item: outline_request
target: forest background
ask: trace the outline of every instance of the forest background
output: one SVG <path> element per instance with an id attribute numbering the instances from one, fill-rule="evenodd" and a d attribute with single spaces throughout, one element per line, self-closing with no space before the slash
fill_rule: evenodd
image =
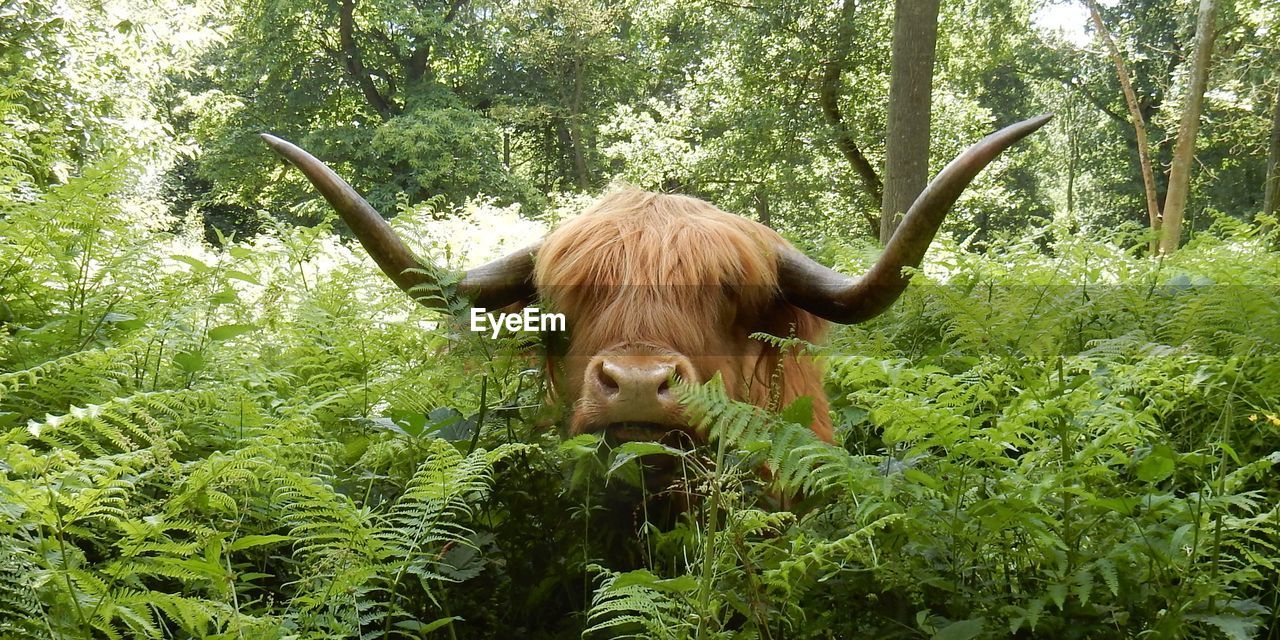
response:
<path id="1" fill-rule="evenodd" d="M 1074 5 L 1005 0 L 819 2 L 536 0 L 519 2 L 343 0 L 160 1 L 0 0 L 0 588 L 0 637 L 677 637 L 1278 637 L 1280 571 L 1280 258 L 1276 220 L 1280 117 L 1280 6 L 1273 0 L 1132 0 Z M 892 148 L 932 175 L 965 146 L 1003 125 L 1049 111 L 1055 120 L 987 168 L 956 206 L 916 283 L 895 310 L 869 324 L 842 328 L 822 347 L 839 447 L 811 441 L 805 405 L 758 410 L 731 401 L 713 384 L 681 391 L 715 443 L 710 452 L 683 452 L 687 489 L 706 497 L 681 517 L 648 513 L 657 496 L 617 497 L 637 485 L 639 445 L 610 450 L 591 436 L 562 440 L 527 340 L 477 341 L 400 296 L 347 241 L 321 199 L 257 138 L 265 130 L 303 145 L 347 177 L 423 255 L 458 268 L 524 244 L 616 184 L 695 195 L 775 227 L 823 261 L 855 274 L 875 259 L 896 188 Z M 920 104 L 894 91 L 895 63 L 914 52 L 894 30 L 930 22 L 895 20 L 906 8 L 937 19 L 920 137 Z M 770 500 L 804 496 L 785 511 Z"/>

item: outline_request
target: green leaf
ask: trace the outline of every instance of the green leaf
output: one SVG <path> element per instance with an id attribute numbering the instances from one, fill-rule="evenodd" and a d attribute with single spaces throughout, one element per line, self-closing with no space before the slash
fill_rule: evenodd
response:
<path id="1" fill-rule="evenodd" d="M 942 489 L 942 485 L 941 481 L 925 472 L 915 468 L 907 468 L 902 471 L 903 476 L 912 481 L 933 490 L 938 491 Z"/>
<path id="2" fill-rule="evenodd" d="M 396 622 L 394 626 L 414 632 L 424 636 L 449 624 L 455 621 L 463 622 L 463 618 L 455 616 L 437 619 L 429 623 L 423 623 L 416 620 L 405 620 Z"/>
<path id="3" fill-rule="evenodd" d="M 227 550 L 231 552 L 253 547 L 291 541 L 295 538 L 290 536 L 280 535 L 248 535 L 236 539 L 228 545 Z"/>
<path id="4" fill-rule="evenodd" d="M 661 579 L 649 571 L 641 569 L 625 573 L 618 576 L 611 587 L 614 591 L 630 586 L 640 586 L 668 593 L 684 593 L 696 590 L 699 586 L 697 579 L 690 575 L 686 574 L 670 579 Z"/>
<path id="5" fill-rule="evenodd" d="M 1087 500 L 1090 505 L 1113 511 L 1120 514 L 1127 515 L 1131 513 L 1138 506 L 1142 503 L 1142 499 L 1137 497 L 1118 497 L 1098 498 L 1094 497 Z"/>
<path id="6" fill-rule="evenodd" d="M 427 416 L 428 422 L 416 436 L 420 437 L 423 433 L 453 442 L 468 441 L 472 438 L 475 429 L 481 428 L 475 422 L 476 415 L 468 419 L 458 410 L 448 407 L 439 407 L 431 411 Z"/>
<path id="7" fill-rule="evenodd" d="M 133 314 L 114 312 L 109 312 L 103 318 L 103 322 L 113 324 L 117 327 L 128 331 L 132 331 L 144 327 L 146 323 L 138 319 Z"/>
<path id="8" fill-rule="evenodd" d="M 213 294 L 209 298 L 209 302 L 216 306 L 235 303 L 239 300 L 238 295 L 234 288 L 228 286 L 222 290 Z"/>
<path id="9" fill-rule="evenodd" d="M 1135 468 L 1136 475 L 1140 480 L 1152 483 L 1159 482 L 1171 476 L 1175 469 L 1175 463 L 1176 453 L 1167 445 L 1162 444 L 1154 447 L 1137 464 Z"/>
<path id="10" fill-rule="evenodd" d="M 608 471 L 609 475 L 630 461 L 639 457 L 647 455 L 662 455 L 685 456 L 687 452 L 657 442 L 645 441 L 634 441 L 625 443 L 614 449 L 615 458 Z"/>
<path id="11" fill-rule="evenodd" d="M 576 457 L 588 454 L 594 453 L 600 443 L 600 437 L 595 434 L 588 433 L 582 434 L 566 440 L 559 444 L 557 448 L 561 453 Z"/>
<path id="12" fill-rule="evenodd" d="M 247 273 L 237 270 L 227 270 L 226 273 L 227 277 L 257 285 L 261 283 L 253 276 Z"/>
<path id="13" fill-rule="evenodd" d="M 1119 584 L 1117 570 L 1114 564 L 1108 558 L 1100 558 L 1094 563 L 1098 572 L 1102 577 L 1112 595 L 1119 596 Z"/>
<path id="14" fill-rule="evenodd" d="M 425 429 L 428 422 L 428 415 L 415 409 L 390 408 L 385 412 L 391 425 L 406 435 L 414 437 L 419 437 Z M 458 419 L 462 418 L 459 413 Z"/>
<path id="15" fill-rule="evenodd" d="M 1056 583 L 1049 586 L 1047 590 L 1052 600 L 1059 610 L 1064 610 L 1066 598 L 1069 590 L 1069 585 L 1062 583 Z"/>
<path id="16" fill-rule="evenodd" d="M 229 324 L 211 328 L 208 333 L 210 339 L 217 341 L 227 340 L 259 329 L 256 325 L 247 324 Z"/>
<path id="17" fill-rule="evenodd" d="M 193 257 L 181 254 L 172 254 L 171 256 L 173 259 L 186 264 L 190 266 L 194 273 L 204 273 L 212 270 L 212 267 Z"/>
<path id="18" fill-rule="evenodd" d="M 784 421 L 804 426 L 810 426 L 813 421 L 813 399 L 809 396 L 800 396 L 780 412 L 779 417 Z"/>
<path id="19" fill-rule="evenodd" d="M 206 363 L 202 353 L 191 351 L 179 352 L 173 356 L 173 362 L 186 373 L 194 373 L 203 369 Z"/>
<path id="20" fill-rule="evenodd" d="M 1256 619 L 1227 615 L 1193 615 L 1189 617 L 1214 626 L 1226 636 L 1233 640 L 1248 640 L 1255 637 L 1260 623 Z"/>
<path id="21" fill-rule="evenodd" d="M 933 636 L 933 640 L 969 640 L 979 635 L 983 630 L 985 623 L 984 617 L 970 619 L 953 622 L 939 629 Z"/>
<path id="22" fill-rule="evenodd" d="M 630 442 L 621 444 L 619 447 L 613 449 L 613 452 L 631 454 L 631 456 L 651 456 L 656 453 L 665 453 L 669 456 L 685 456 L 686 452 L 676 448 L 657 442 Z"/>

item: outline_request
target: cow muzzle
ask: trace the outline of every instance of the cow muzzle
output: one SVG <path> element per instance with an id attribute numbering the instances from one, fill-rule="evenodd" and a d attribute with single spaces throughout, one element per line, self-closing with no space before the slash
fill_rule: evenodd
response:
<path id="1" fill-rule="evenodd" d="M 683 430 L 686 422 L 673 385 L 678 380 L 697 382 L 696 374 L 690 359 L 676 354 L 653 354 L 605 353 L 593 357 L 586 368 L 581 408 L 587 408 L 584 431 L 604 431 L 605 439 L 616 442 L 662 440 L 673 430 Z"/>

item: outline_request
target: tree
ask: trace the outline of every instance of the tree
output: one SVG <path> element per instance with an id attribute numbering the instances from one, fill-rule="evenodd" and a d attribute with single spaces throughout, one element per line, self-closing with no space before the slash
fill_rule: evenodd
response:
<path id="1" fill-rule="evenodd" d="M 630 3 L 618 0 L 539 0 L 508 5 L 498 16 L 495 26 L 498 43 L 491 76 L 497 91 L 493 97 L 495 118 L 514 131 L 532 165 L 529 177 L 547 191 L 568 187 L 584 192 L 602 182 L 596 132 L 606 113 L 634 99 L 641 85 L 636 65 L 645 50 L 634 41 Z"/>
<path id="2" fill-rule="evenodd" d="M 1161 222 L 1161 215 L 1156 183 L 1150 153 L 1146 122 L 1122 55 L 1102 19 L 1101 13 L 1095 0 L 1085 0 L 1099 37 L 1104 42 L 1116 68 L 1117 78 L 1122 88 L 1134 131 L 1142 178 L 1150 228 L 1153 233 L 1149 248 L 1152 253 L 1156 253 Z"/>
<path id="3" fill-rule="evenodd" d="M 933 69 L 936 47 L 939 0 L 896 0 L 892 52 L 890 95 L 888 107 L 885 162 L 885 181 L 881 209 L 879 236 L 881 243 L 888 243 L 905 212 L 923 189 L 928 180 Z"/>
<path id="4" fill-rule="evenodd" d="M 322 4 L 304 0 L 257 0 L 241 5 L 227 18 L 233 27 L 225 44 L 207 51 L 200 76 L 174 79 L 173 113 L 192 114 L 176 124 L 179 134 L 190 138 L 197 170 L 173 177 L 187 183 L 182 191 L 206 214 L 230 206 L 252 211 L 289 212 L 294 219 L 311 221 L 324 210 L 317 205 L 298 208 L 298 202 L 312 202 L 309 192 L 257 139 L 257 132 L 268 131 L 299 142 L 333 164 L 382 211 L 394 212 L 399 204 L 435 200 L 454 203 L 482 194 L 510 202 L 528 194 L 526 186 L 503 165 L 501 134 L 485 110 L 492 100 L 485 90 L 483 72 L 492 52 L 486 29 L 493 13 L 488 6 L 463 0 L 429 0 L 408 4 L 386 0 L 339 0 Z"/>
<path id="5" fill-rule="evenodd" d="M 1151 205 L 1141 170 L 1142 163 L 1133 116 L 1128 113 L 1127 97 L 1108 42 L 1115 47 L 1124 68 L 1148 137 L 1148 152 L 1155 189 L 1155 209 L 1157 213 L 1167 191 L 1165 168 L 1172 154 L 1174 136 L 1165 130 L 1186 43 L 1179 21 L 1169 19 L 1180 7 L 1175 0 L 1121 0 L 1096 6 L 1108 38 L 1097 40 L 1108 51 L 1102 56 L 1063 41 L 1044 43 L 1035 56 L 1029 56 L 1033 73 L 1045 78 L 1054 78 L 1103 118 L 1079 118 L 1073 133 L 1082 143 L 1075 204 L 1079 204 L 1082 222 L 1109 227 L 1132 221 L 1151 227 Z"/>
<path id="6" fill-rule="evenodd" d="M 1271 108 L 1271 129 L 1265 177 L 1263 212 L 1268 216 L 1274 217 L 1277 212 L 1277 201 L 1280 197 L 1280 81 L 1277 85 Z"/>
<path id="7" fill-rule="evenodd" d="M 1195 37 L 1195 49 L 1191 63 L 1190 78 L 1169 175 L 1169 189 L 1165 200 L 1159 247 L 1160 252 L 1167 254 L 1176 250 L 1180 243 L 1181 229 L 1190 183 L 1190 176 L 1203 101 L 1214 39 L 1214 0 L 1200 0 Z"/>
<path id="8" fill-rule="evenodd" d="M 113 21 L 102 8 L 88 3 L 35 0 L 0 3 L 0 107 L 0 194 L 14 188 L 31 193 L 62 183 L 111 152 L 136 146 L 122 134 L 121 119 L 128 115 L 122 105 L 132 97 L 112 84 L 117 76 L 126 73 L 128 56 L 121 56 L 107 44 L 132 27 L 126 22 Z"/>
<path id="9" fill-rule="evenodd" d="M 860 147 L 840 107 L 841 78 L 845 71 L 854 41 L 854 28 L 857 5 L 854 0 L 843 0 L 836 18 L 837 23 L 835 41 L 831 56 L 823 64 L 819 99 L 825 121 L 830 126 L 836 147 L 854 170 L 860 181 L 862 190 L 875 202 L 882 203 L 884 196 L 884 185 L 879 175 Z M 879 236 L 881 221 L 870 214 L 863 214 L 872 234 Z"/>

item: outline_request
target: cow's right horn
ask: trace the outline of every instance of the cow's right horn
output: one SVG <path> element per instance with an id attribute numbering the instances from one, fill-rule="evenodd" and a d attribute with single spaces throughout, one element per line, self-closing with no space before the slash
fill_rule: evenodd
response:
<path id="1" fill-rule="evenodd" d="M 912 204 L 875 265 L 860 278 L 850 277 L 818 263 L 788 244 L 778 247 L 778 279 L 782 295 L 792 304 L 828 320 L 843 324 L 859 323 L 875 317 L 887 309 L 907 287 L 909 276 L 902 274 L 903 267 L 919 267 L 926 251 L 949 209 L 976 175 L 1001 152 L 1047 123 L 1052 115 L 1042 115 L 1005 127 L 976 143 L 953 160 L 929 183 Z"/>
<path id="2" fill-rule="evenodd" d="M 331 169 L 306 151 L 289 142 L 263 132 L 262 137 L 271 148 L 282 155 L 302 172 L 340 215 L 381 269 L 404 291 L 426 306 L 436 308 L 445 306 L 440 298 L 432 296 L 431 288 L 436 284 L 428 274 L 435 269 L 424 265 L 404 244 L 378 212 L 346 182 Z M 532 282 L 533 260 L 541 243 L 537 243 L 510 255 L 467 271 L 457 286 L 457 293 L 477 307 L 496 308 L 531 299 L 535 292 Z"/>

